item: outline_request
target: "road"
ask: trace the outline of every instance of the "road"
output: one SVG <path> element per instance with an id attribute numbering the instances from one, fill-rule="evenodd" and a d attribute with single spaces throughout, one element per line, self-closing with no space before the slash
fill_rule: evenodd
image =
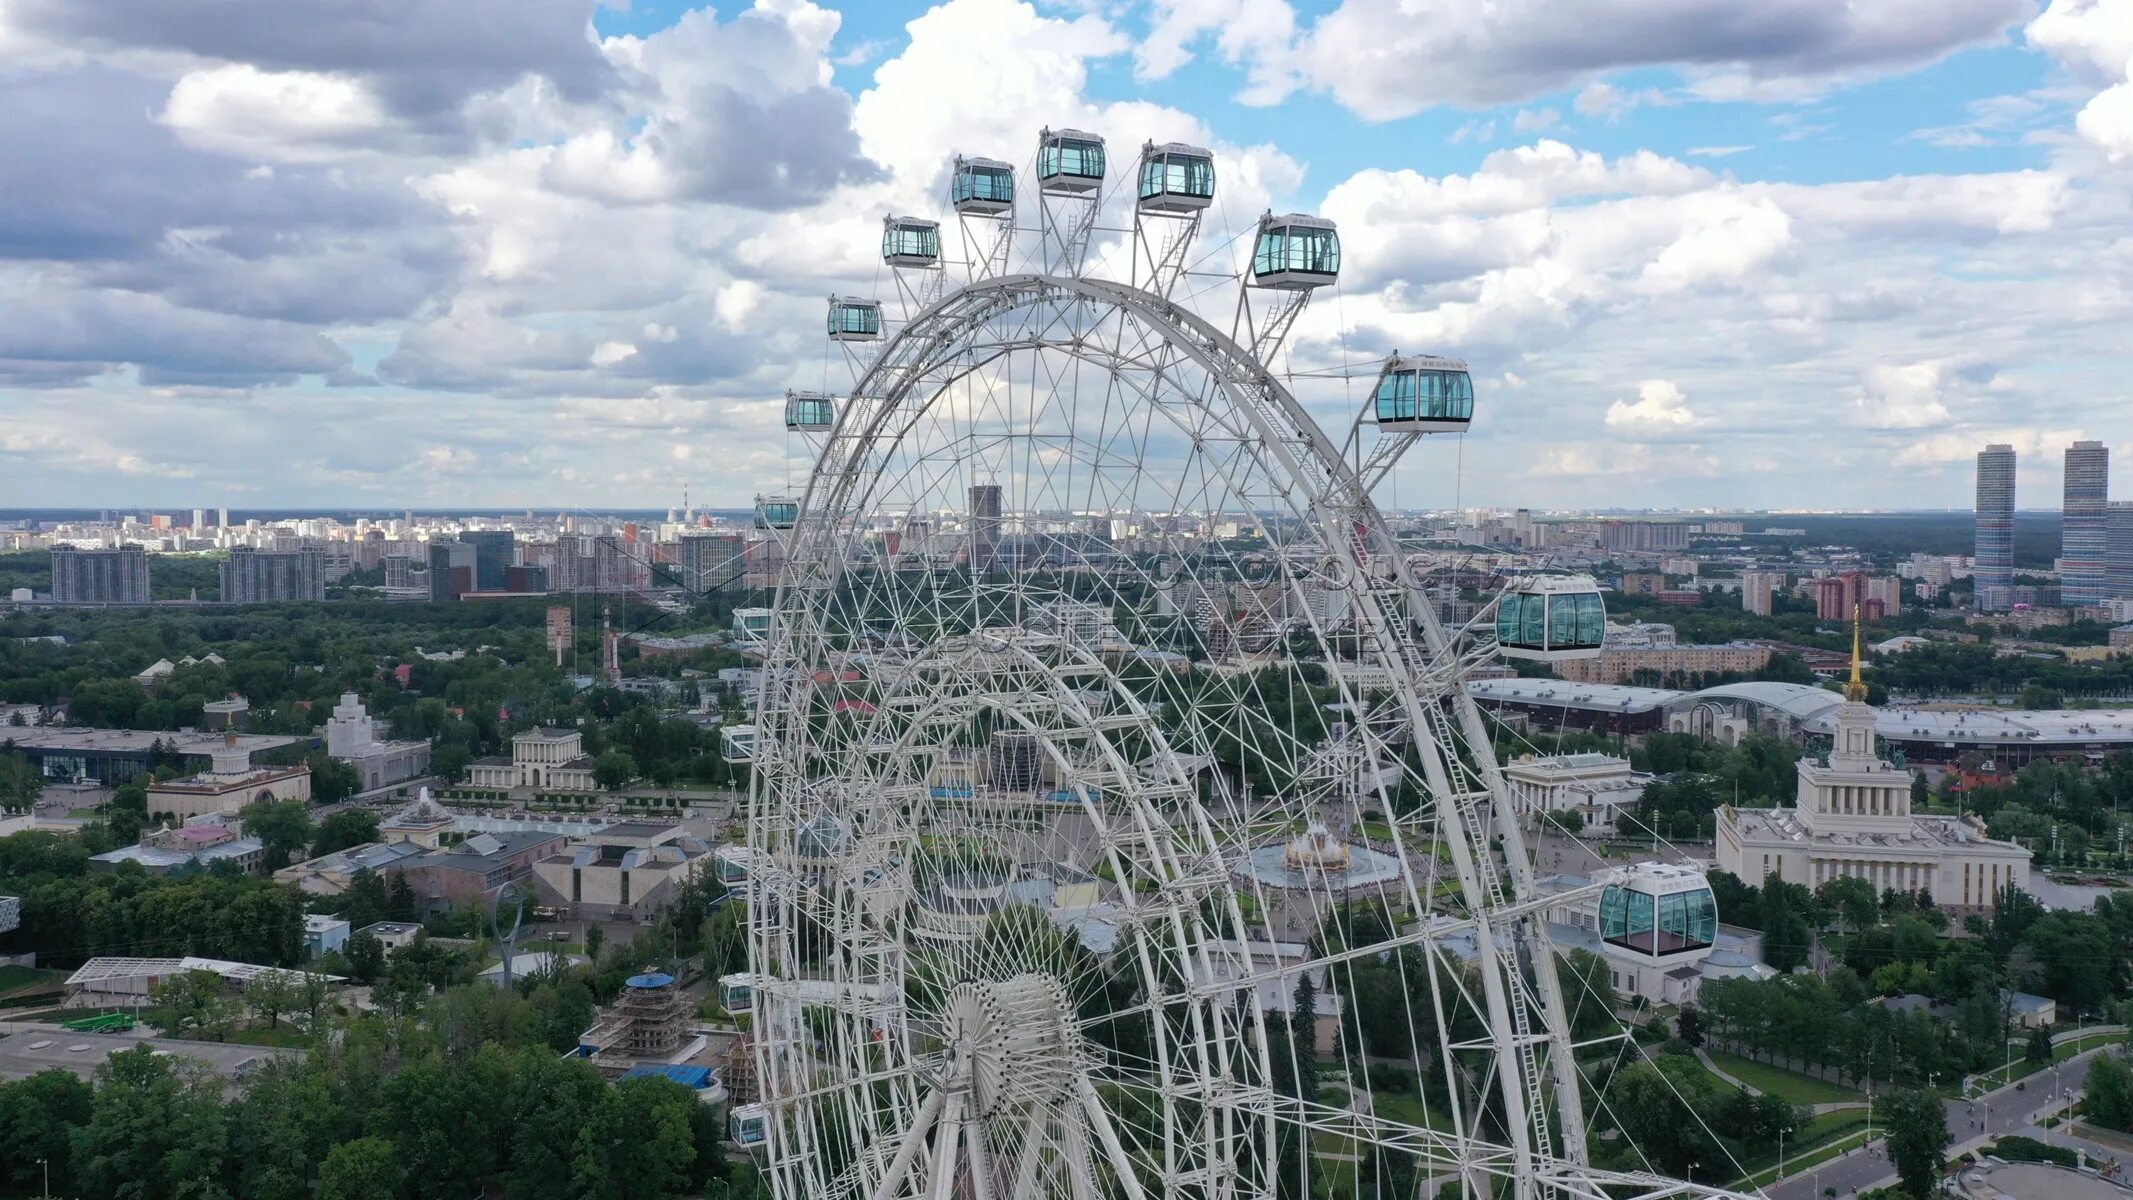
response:
<path id="1" fill-rule="evenodd" d="M 2054 1105 L 2054 1097 L 2078 1098 L 2090 1059 L 2112 1048 L 2107 1046 L 2087 1051 L 1974 1101 L 1946 1101 L 1951 1155 L 2004 1135 L 2019 1133 L 2045 1141 L 2065 1141 L 2064 1136 L 2038 1127 L 2036 1123 Z M 1763 1192 L 1774 1200 L 1811 1200 L 1833 1187 L 1840 1197 L 1895 1181 L 1895 1172 L 1885 1155 L 1885 1143 L 1878 1136 L 1872 1147 L 1856 1150 L 1767 1186 Z"/>

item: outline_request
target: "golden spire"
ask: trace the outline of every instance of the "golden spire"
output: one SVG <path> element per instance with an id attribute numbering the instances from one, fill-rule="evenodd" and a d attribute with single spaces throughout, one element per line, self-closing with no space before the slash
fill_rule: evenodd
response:
<path id="1" fill-rule="evenodd" d="M 1867 693 L 1861 674 L 1861 607 L 1855 599 L 1853 618 L 1853 638 L 1850 679 L 1845 694 L 1848 701 L 1856 703 L 1865 701 Z"/>

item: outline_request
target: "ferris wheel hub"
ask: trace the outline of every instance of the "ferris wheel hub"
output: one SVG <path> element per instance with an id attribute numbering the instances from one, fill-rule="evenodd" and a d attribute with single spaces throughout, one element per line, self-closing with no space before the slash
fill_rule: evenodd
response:
<path id="1" fill-rule="evenodd" d="M 1001 981 L 965 981 L 951 989 L 941 1012 L 948 1047 L 942 1071 L 950 1083 L 966 1087 L 970 1108 L 985 1116 L 1039 1104 L 1058 1103 L 1068 1096 L 1085 1059 L 1066 989 L 1056 975 L 1026 972 Z"/>

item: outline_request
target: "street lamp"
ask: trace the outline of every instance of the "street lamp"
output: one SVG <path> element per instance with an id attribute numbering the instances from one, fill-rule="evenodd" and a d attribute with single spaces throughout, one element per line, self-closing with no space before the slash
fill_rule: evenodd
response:
<path id="1" fill-rule="evenodd" d="M 51 1191 L 49 1183 L 49 1164 L 47 1158 L 41 1158 L 37 1161 L 43 1169 L 43 1196 L 48 1199 L 51 1195 Z"/>
<path id="2" fill-rule="evenodd" d="M 1776 1179 L 1780 1181 L 1784 1178 L 1785 1158 L 1784 1150 L 1785 1130 L 1781 1127 L 1778 1131 L 1778 1163 Z"/>

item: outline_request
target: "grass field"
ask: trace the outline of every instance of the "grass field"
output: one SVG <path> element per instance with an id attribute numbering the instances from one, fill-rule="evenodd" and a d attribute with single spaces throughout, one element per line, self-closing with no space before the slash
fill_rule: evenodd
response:
<path id="1" fill-rule="evenodd" d="M 309 1045 L 309 1037 L 304 1032 L 289 1024 L 285 1023 L 275 1028 L 247 1028 L 234 1031 L 228 1038 L 230 1042 L 258 1046 L 300 1048 Z"/>
<path id="2" fill-rule="evenodd" d="M 34 968 L 20 965 L 0 965 L 0 995 L 39 984 L 55 984 L 65 976 L 64 972 Z"/>
<path id="3" fill-rule="evenodd" d="M 1796 1104 L 1840 1103 L 1862 1099 L 1860 1093 L 1848 1088 L 1720 1051 L 1710 1051 L 1710 1057 L 1718 1067 L 1760 1092 L 1777 1096 Z"/>
<path id="4" fill-rule="evenodd" d="M 1451 1128 L 1450 1115 L 1433 1109 L 1426 1111 L 1419 1098 L 1411 1092 L 1386 1090 L 1372 1094 L 1372 1111 L 1376 1115 L 1412 1126 L 1449 1132 Z"/>

